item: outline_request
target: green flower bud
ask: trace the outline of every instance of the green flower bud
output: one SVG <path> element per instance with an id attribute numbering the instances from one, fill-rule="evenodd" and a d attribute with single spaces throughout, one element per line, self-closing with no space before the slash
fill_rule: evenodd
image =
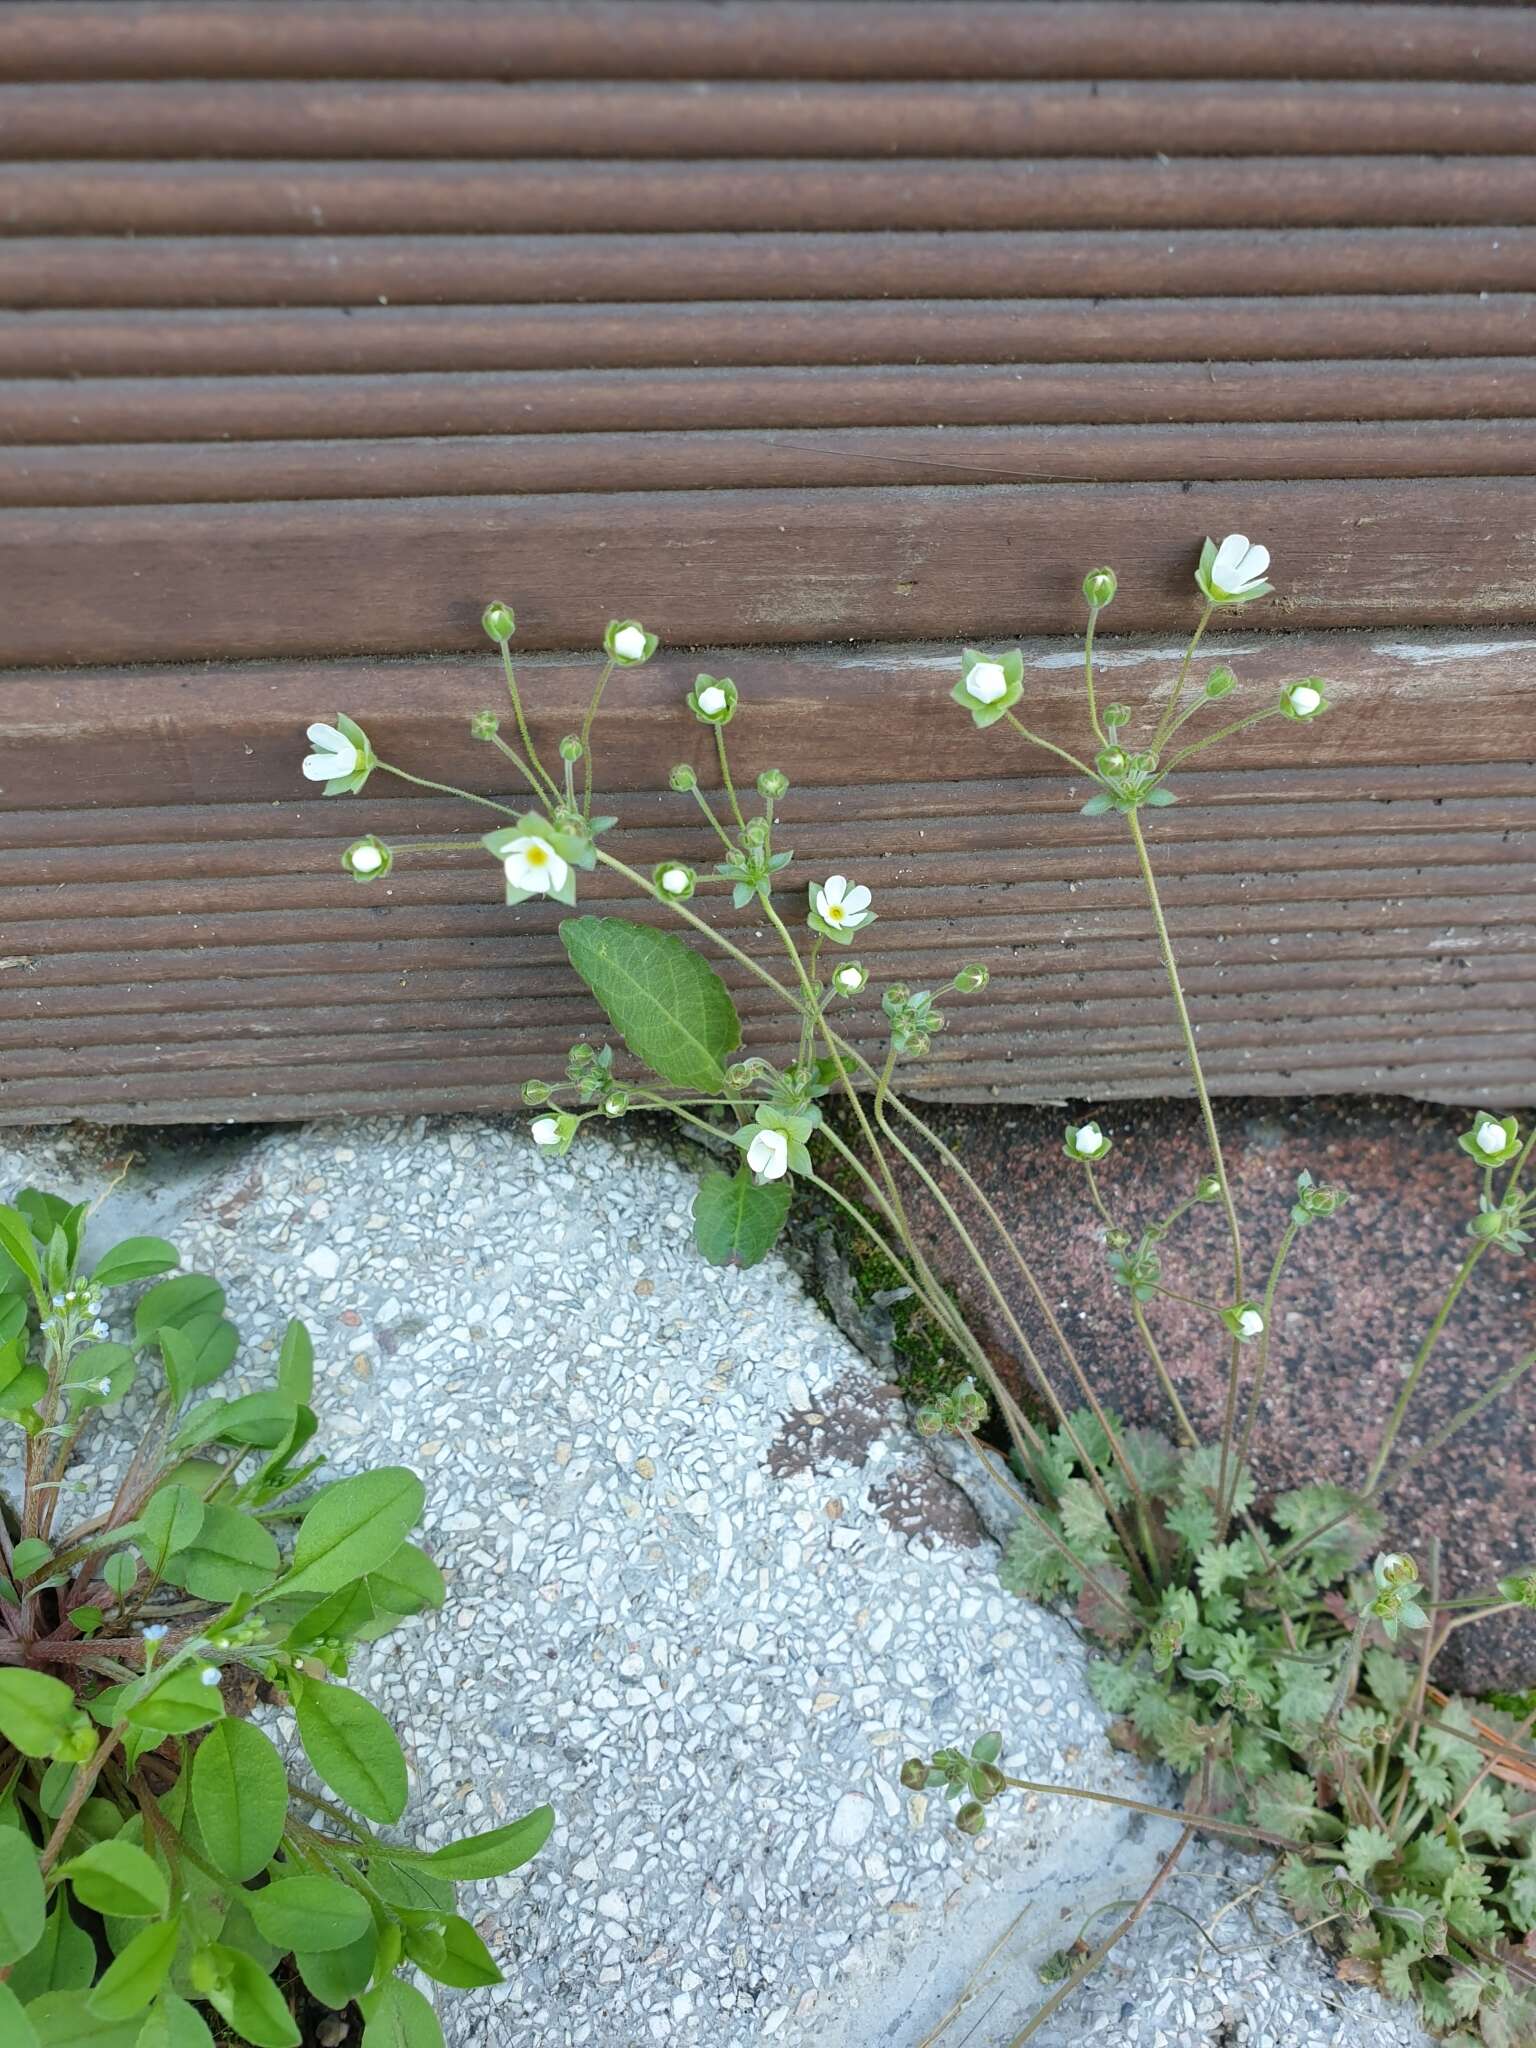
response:
<path id="1" fill-rule="evenodd" d="M 604 1114 L 610 1117 L 619 1117 L 625 1114 L 629 1108 L 631 1099 L 628 1090 L 617 1087 L 608 1091 L 603 1098 L 602 1107 Z"/>
<path id="2" fill-rule="evenodd" d="M 1106 1229 L 1104 1240 L 1107 1248 L 1113 1251 L 1125 1251 L 1132 1241 L 1130 1232 L 1122 1228 Z"/>
<path id="3" fill-rule="evenodd" d="M 937 1405 L 921 1408 L 913 1414 L 913 1427 L 918 1435 L 928 1438 L 937 1437 L 943 1433 L 945 1428 L 945 1416 Z"/>
<path id="4" fill-rule="evenodd" d="M 471 719 L 469 728 L 472 737 L 477 740 L 487 742 L 495 739 L 499 732 L 501 722 L 493 710 L 486 708 L 476 713 Z"/>
<path id="5" fill-rule="evenodd" d="M 869 971 L 860 961 L 849 961 L 833 970 L 832 983 L 837 992 L 844 997 L 853 997 L 863 992 L 869 981 Z"/>
<path id="6" fill-rule="evenodd" d="M 380 879 L 389 873 L 393 863 L 393 851 L 387 844 L 373 835 L 369 835 L 348 845 L 342 856 L 342 867 L 358 882 L 368 882 Z"/>
<path id="7" fill-rule="evenodd" d="M 921 1758 L 910 1758 L 903 1763 L 900 1772 L 900 1781 L 904 1788 L 917 1792 L 924 1790 L 929 1780 L 929 1767 Z"/>
<path id="8" fill-rule="evenodd" d="M 1006 1776 L 996 1764 L 984 1763 L 974 1767 L 972 1773 L 973 1784 L 979 1796 L 989 1801 L 995 1798 L 1006 1789 Z"/>
<path id="9" fill-rule="evenodd" d="M 1237 678 L 1230 668 L 1223 665 L 1213 670 L 1207 679 L 1204 694 L 1208 700 L 1214 701 L 1229 695 L 1237 687 Z"/>
<path id="10" fill-rule="evenodd" d="M 567 734 L 560 739 L 558 752 L 562 760 L 573 764 L 581 761 L 586 751 L 584 744 L 579 736 L 574 734 Z"/>
<path id="11" fill-rule="evenodd" d="M 1105 707 L 1102 716 L 1106 729 L 1113 731 L 1131 722 L 1133 715 L 1132 708 L 1123 704 L 1117 703 Z"/>
<path id="12" fill-rule="evenodd" d="M 790 786 L 787 776 L 779 769 L 766 769 L 758 776 L 756 785 L 760 795 L 768 800 L 778 800 L 786 794 Z"/>
<path id="13" fill-rule="evenodd" d="M 505 644 L 515 633 L 515 615 L 511 607 L 498 601 L 487 605 L 482 615 L 482 625 L 488 636 L 499 644 Z"/>
<path id="14" fill-rule="evenodd" d="M 652 872 L 652 881 L 659 893 L 669 901 L 683 902 L 689 900 L 695 892 L 697 878 L 695 869 L 679 861 L 664 861 L 657 864 Z"/>
<path id="15" fill-rule="evenodd" d="M 983 991 L 989 983 L 990 975 L 988 968 L 981 963 L 971 963 L 962 968 L 954 977 L 953 986 L 958 993 L 971 994 Z"/>
<path id="16" fill-rule="evenodd" d="M 551 1098 L 552 1091 L 549 1085 L 538 1079 L 529 1079 L 522 1082 L 520 1092 L 523 1103 L 530 1106 L 542 1105 Z"/>
<path id="17" fill-rule="evenodd" d="M 978 1802 L 973 1800 L 967 1802 L 960 1807 L 955 1817 L 955 1825 L 960 1832 L 972 1837 L 979 1836 L 986 1828 L 986 1816 L 983 1806 Z"/>
<path id="18" fill-rule="evenodd" d="M 1122 775 L 1129 764 L 1127 755 L 1119 747 L 1110 747 L 1102 751 L 1096 758 L 1095 765 L 1100 775 L 1107 777 Z"/>
<path id="19" fill-rule="evenodd" d="M 1084 579 L 1082 587 L 1084 596 L 1090 606 L 1097 609 L 1107 606 L 1115 597 L 1118 585 L 1115 573 L 1112 569 L 1105 567 L 1090 571 Z"/>
<path id="20" fill-rule="evenodd" d="M 673 767 L 669 776 L 669 786 L 675 793 L 691 793 L 697 786 L 697 774 L 691 766 L 685 763 L 680 763 Z"/>
<path id="21" fill-rule="evenodd" d="M 1195 1199 L 1200 1202 L 1207 1203 L 1219 1200 L 1221 1195 L 1221 1182 L 1216 1174 L 1208 1173 L 1201 1178 L 1197 1185 Z"/>

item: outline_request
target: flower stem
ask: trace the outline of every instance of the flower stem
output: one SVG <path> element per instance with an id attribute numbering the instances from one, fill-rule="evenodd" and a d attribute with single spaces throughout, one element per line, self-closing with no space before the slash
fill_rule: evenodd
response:
<path id="1" fill-rule="evenodd" d="M 505 678 L 519 734 L 531 769 L 518 762 L 542 800 L 558 801 L 557 787 L 539 757 L 527 724 L 507 641 L 499 642 Z"/>
<path id="2" fill-rule="evenodd" d="M 1279 706 L 1269 706 L 1232 723 L 1180 750 L 1164 766 L 1164 774 L 1170 773 L 1196 755 L 1241 731 L 1282 714 Z"/>
<path id="3" fill-rule="evenodd" d="M 1084 638 L 1084 678 L 1087 703 L 1091 725 L 1096 738 L 1102 746 L 1107 743 L 1097 708 L 1093 660 L 1093 652 L 1096 622 L 1100 606 L 1090 604 Z"/>
<path id="4" fill-rule="evenodd" d="M 1090 780 L 1098 780 L 1093 770 L 1071 752 L 1044 739 L 1022 724 L 1010 709 L 1005 714 L 1008 720 L 1027 742 L 1053 754 L 1067 762 L 1080 773 Z"/>
<path id="5" fill-rule="evenodd" d="M 723 785 L 738 831 L 745 835 L 745 822 L 729 768 L 723 726 L 717 723 L 713 728 L 719 766 Z"/>
<path id="6" fill-rule="evenodd" d="M 1176 720 L 1182 695 L 1193 658 L 1214 613 L 1214 604 L 1208 600 L 1184 653 L 1173 691 L 1154 735 L 1151 750 L 1155 755 L 1160 753 Z"/>
<path id="7" fill-rule="evenodd" d="M 1273 1306 L 1280 1277 L 1300 1227 L 1293 1218 L 1283 1235 L 1267 1280 L 1262 1305 L 1263 1326 L 1244 1425 L 1235 1456 L 1232 1477 L 1232 1492 L 1235 1496 L 1249 1452 L 1257 1420 L 1261 1397 L 1270 1359 Z M 1226 1503 L 1226 1512 L 1231 1514 L 1231 1500 Z"/>
<path id="8" fill-rule="evenodd" d="M 580 734 L 583 750 L 583 796 L 582 811 L 583 817 L 590 817 L 592 793 L 592 754 L 590 742 L 592 727 L 606 687 L 616 665 L 615 659 L 610 655 L 601 671 L 583 719 Z"/>
<path id="9" fill-rule="evenodd" d="M 413 785 L 456 797 L 492 810 L 505 817 L 516 819 L 521 813 L 497 801 L 460 788 L 420 776 L 384 761 L 379 761 L 375 764 L 379 772 L 386 773 Z"/>

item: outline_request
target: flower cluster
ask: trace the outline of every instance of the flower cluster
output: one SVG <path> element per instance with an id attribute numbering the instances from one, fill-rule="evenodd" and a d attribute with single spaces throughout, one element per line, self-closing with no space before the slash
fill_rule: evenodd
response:
<path id="1" fill-rule="evenodd" d="M 1377 1591 L 1366 1603 L 1365 1612 L 1376 1619 L 1390 1640 L 1396 1640 L 1400 1628 L 1421 1629 L 1428 1625 L 1428 1616 L 1419 1601 L 1424 1589 L 1419 1579 L 1418 1568 L 1412 1557 L 1401 1553 L 1383 1553 L 1374 1560 L 1371 1573 Z"/>

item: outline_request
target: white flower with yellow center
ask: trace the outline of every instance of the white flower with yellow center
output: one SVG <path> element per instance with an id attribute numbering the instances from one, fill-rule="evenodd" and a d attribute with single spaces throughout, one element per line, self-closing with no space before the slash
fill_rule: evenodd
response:
<path id="1" fill-rule="evenodd" d="M 784 1176 L 788 1169 L 789 1141 L 783 1132 L 760 1127 L 747 1149 L 747 1163 L 759 1182 L 775 1180 Z"/>
<path id="2" fill-rule="evenodd" d="M 354 774 L 360 763 L 360 754 L 355 744 L 335 727 L 324 723 L 314 723 L 307 728 L 307 736 L 315 751 L 305 757 L 302 764 L 302 773 L 306 779 L 321 783 Z"/>
<path id="3" fill-rule="evenodd" d="M 503 850 L 502 860 L 505 876 L 510 886 L 533 894 L 552 894 L 564 887 L 569 873 L 568 863 L 547 840 L 531 833 L 509 841 Z"/>
<path id="4" fill-rule="evenodd" d="M 870 890 L 862 885 L 851 885 L 843 875 L 833 875 L 813 892 L 814 907 L 819 917 L 829 926 L 842 931 L 855 931 L 868 921 L 872 899 Z"/>

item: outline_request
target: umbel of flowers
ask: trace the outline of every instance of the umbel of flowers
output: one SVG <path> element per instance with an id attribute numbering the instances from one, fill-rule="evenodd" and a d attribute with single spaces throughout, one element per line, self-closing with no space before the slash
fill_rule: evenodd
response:
<path id="1" fill-rule="evenodd" d="M 922 989 L 882 975 L 873 870 L 852 851 L 833 868 L 784 844 L 788 777 L 770 766 L 748 782 L 732 766 L 752 700 L 733 678 L 698 673 L 677 705 L 697 748 L 668 778 L 714 846 L 710 865 L 684 844 L 636 869 L 606 844 L 616 819 L 594 813 L 593 732 L 607 685 L 657 653 L 658 637 L 638 619 L 610 621 L 580 729 L 539 748 L 511 656 L 512 608 L 486 608 L 508 698 L 469 722 L 521 786 L 489 833 L 465 841 L 466 859 L 494 858 L 513 909 L 560 903 L 559 939 L 612 1037 L 572 1046 L 562 1075 L 525 1082 L 533 1145 L 553 1163 L 597 1120 L 664 1111 L 697 1141 L 706 1161 L 694 1207 L 695 1242 L 709 1263 L 748 1266 L 770 1252 L 797 1197 L 808 1193 L 877 1248 L 925 1319 L 950 1381 L 923 1399 L 918 1429 L 954 1437 L 1014 1502 L 1002 1582 L 1016 1594 L 1066 1601 L 1105 1654 L 1092 1679 L 1128 1744 L 1190 1780 L 1183 1805 L 1163 1812 L 1183 1829 L 1159 1886 L 1198 1829 L 1265 1851 L 1297 1916 L 1347 1955 L 1349 1973 L 1417 2006 L 1430 2025 L 1487 2043 L 1536 2040 L 1536 1861 L 1527 1843 L 1535 1810 L 1510 1788 L 1509 1759 L 1536 1784 L 1529 1731 L 1433 1691 L 1434 1657 L 1454 1631 L 1493 1611 L 1536 1609 L 1536 1570 L 1452 1599 L 1433 1542 L 1424 1562 L 1384 1546 L 1381 1501 L 1536 1365 L 1530 1351 L 1442 1420 L 1415 1405 L 1463 1287 L 1482 1259 L 1524 1253 L 1535 1198 L 1524 1182 L 1536 1133 L 1494 1107 L 1475 1108 L 1459 1145 L 1469 1161 L 1459 1257 L 1356 1486 L 1314 1482 L 1261 1502 L 1252 1456 L 1274 1377 L 1285 1370 L 1283 1305 L 1294 1259 L 1313 1263 L 1348 1191 L 1303 1171 L 1281 1228 L 1261 1245 L 1239 1212 L 1148 839 L 1157 815 L 1188 797 L 1180 772 L 1235 734 L 1273 720 L 1307 727 L 1331 708 L 1323 679 L 1299 675 L 1214 724 L 1215 708 L 1246 693 L 1233 662 L 1199 663 L 1205 632 L 1271 593 L 1265 546 L 1234 533 L 1204 540 L 1190 563 L 1199 616 L 1169 682 L 1143 706 L 1099 702 L 1094 642 L 1120 584 L 1112 567 L 1087 572 L 1078 734 L 1041 733 L 1022 647 L 965 648 L 947 693 L 975 727 L 1039 750 L 1064 769 L 1089 830 L 1124 845 L 1143 893 L 1209 1155 L 1181 1201 L 1150 1217 L 1121 1176 L 1110 1113 L 1090 1110 L 1067 1121 L 1056 1168 L 1078 1184 L 1125 1334 L 1166 1405 L 1167 1431 L 1127 1428 L 1099 1398 L 1070 1338 L 1071 1321 L 966 1165 L 901 1087 L 905 1072 L 935 1058 L 950 998 L 984 997 L 992 977 L 984 960 Z M 999 1798 L 1089 1795 L 1011 1775 L 1000 1730 L 902 1767 L 912 1790 L 942 1781 L 961 1834 L 980 1833 Z M 361 727 L 341 717 L 312 728 L 304 772 L 330 795 L 355 794 L 376 773 L 445 786 L 377 756 Z M 1013 1355 L 1008 1377 L 911 1225 L 917 1191 L 942 1222 Z M 1200 1206 L 1218 1219 L 1224 1249 L 1209 1283 L 1168 1284 L 1164 1250 Z M 723 956 L 779 1006 L 786 1031 L 749 1053 L 732 992 L 702 948 Z M 1224 1386 L 1214 1407 L 1158 1327 L 1170 1300 L 1195 1316 Z M 584 879 L 599 868 L 644 906 L 643 919 L 580 911 Z M 359 882 L 390 873 L 414 848 L 369 837 L 351 843 L 344 864 Z M 1079 1960 L 1067 1953 L 1032 2029 L 1071 1994 Z M 1035 1311 L 1021 1319 L 1002 1277 L 1017 1278 Z"/>

